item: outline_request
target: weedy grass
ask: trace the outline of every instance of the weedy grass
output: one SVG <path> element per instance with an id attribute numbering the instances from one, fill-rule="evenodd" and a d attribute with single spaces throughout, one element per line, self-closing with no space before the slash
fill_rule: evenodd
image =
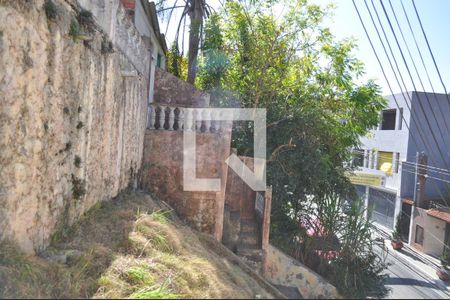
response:
<path id="1" fill-rule="evenodd" d="M 46 298 L 131 298 L 139 299 L 208 298 L 253 298 L 257 295 L 266 298 L 271 296 L 240 268 L 213 251 L 199 239 L 198 234 L 174 218 L 172 213 L 143 193 L 135 192 L 124 192 L 116 199 L 97 204 L 81 217 L 80 221 L 67 230 L 68 234 L 60 234 L 53 239 L 51 247 L 55 252 L 69 250 L 76 251 L 81 254 L 67 263 L 58 263 L 51 260 L 23 255 L 12 244 L 0 243 L 0 282 L 7 282 L 0 286 L 0 298 L 27 298 L 31 297 Z"/>

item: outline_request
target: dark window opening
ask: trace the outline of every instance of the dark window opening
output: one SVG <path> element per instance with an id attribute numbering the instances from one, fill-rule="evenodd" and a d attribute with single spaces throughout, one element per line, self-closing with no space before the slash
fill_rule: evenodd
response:
<path id="1" fill-rule="evenodd" d="M 424 230 L 421 226 L 417 225 L 416 226 L 416 232 L 415 239 L 415 243 L 422 245 L 423 245 L 424 235 Z"/>
<path id="2" fill-rule="evenodd" d="M 399 165 L 400 165 L 399 161 L 400 157 L 400 153 L 398 151 L 395 155 L 395 163 L 394 161 L 395 169 L 395 173 L 398 173 L 399 171 Z"/>
<path id="3" fill-rule="evenodd" d="M 402 130 L 403 116 L 403 108 L 400 108 L 399 112 L 400 116 L 399 114 L 399 119 L 398 130 Z"/>
<path id="4" fill-rule="evenodd" d="M 158 68 L 161 68 L 161 64 L 162 58 L 160 54 L 158 52 L 157 57 L 157 63 L 156 64 Z"/>
<path id="5" fill-rule="evenodd" d="M 353 155 L 352 165 L 355 167 L 363 167 L 364 159 L 364 150 L 359 149 L 355 149 Z"/>
<path id="6" fill-rule="evenodd" d="M 382 123 L 381 130 L 395 130 L 396 118 L 396 110 L 394 109 L 390 110 L 386 110 L 382 112 Z"/>

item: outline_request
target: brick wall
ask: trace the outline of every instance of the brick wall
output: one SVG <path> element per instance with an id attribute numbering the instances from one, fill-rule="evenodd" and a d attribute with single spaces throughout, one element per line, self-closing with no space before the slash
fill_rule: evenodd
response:
<path id="1" fill-rule="evenodd" d="M 196 139 L 197 145 L 197 178 L 220 178 L 222 183 L 222 192 L 192 192 L 183 190 L 183 132 L 166 130 L 147 130 L 145 138 L 141 182 L 142 188 L 153 193 L 160 199 L 165 201 L 175 209 L 178 214 L 194 228 L 200 231 L 212 234 L 220 241 L 222 237 L 223 217 L 226 176 L 228 167 L 225 163 L 225 159 L 230 155 L 231 130 L 227 129 L 219 133 L 197 133 Z"/>

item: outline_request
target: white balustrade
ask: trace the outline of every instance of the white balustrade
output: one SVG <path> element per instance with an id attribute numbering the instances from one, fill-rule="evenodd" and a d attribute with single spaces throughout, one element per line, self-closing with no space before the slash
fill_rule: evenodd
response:
<path id="1" fill-rule="evenodd" d="M 179 108 L 178 121 L 178 130 L 183 130 L 184 128 L 184 110 L 183 108 Z"/>
<path id="2" fill-rule="evenodd" d="M 211 111 L 207 109 L 201 108 L 188 109 L 180 107 L 174 107 L 151 103 L 149 109 L 149 122 L 148 127 L 149 129 L 168 130 L 174 131 L 172 130 L 182 131 L 180 130 L 194 131 L 206 133 L 215 132 L 219 132 L 223 129 L 223 125 L 220 119 L 221 115 L 219 112 Z"/>
<path id="3" fill-rule="evenodd" d="M 210 132 L 211 127 L 211 123 L 210 116 L 211 112 L 208 110 L 204 110 L 203 113 L 203 117 L 205 121 L 205 132 Z"/>
<path id="4" fill-rule="evenodd" d="M 174 127 L 173 129 L 175 122 L 175 108 L 173 108 L 169 107 L 169 126 L 168 130 L 174 130 Z"/>
<path id="5" fill-rule="evenodd" d="M 155 128 L 154 124 L 155 126 L 156 117 L 156 113 L 155 109 L 156 109 L 155 105 L 151 104 L 149 107 L 149 122 L 148 127 L 149 129 L 153 129 Z"/>
<path id="6" fill-rule="evenodd" d="M 214 128 L 216 132 L 220 132 L 221 130 L 221 122 L 220 118 L 222 115 L 219 111 L 215 117 L 216 120 L 215 121 Z"/>
<path id="7" fill-rule="evenodd" d="M 191 110 L 187 110 L 186 113 L 185 120 L 186 126 L 185 130 L 190 131 L 192 131 L 193 117 L 192 112 Z"/>
<path id="8" fill-rule="evenodd" d="M 166 107 L 161 105 L 160 107 L 159 122 L 159 130 L 164 130 L 165 128 L 164 129 L 165 119 L 165 111 Z"/>
<path id="9" fill-rule="evenodd" d="M 196 131 L 197 131 L 201 132 L 202 122 L 202 109 L 197 109 L 193 112 L 195 112 L 195 123 L 196 123 L 195 127 Z"/>

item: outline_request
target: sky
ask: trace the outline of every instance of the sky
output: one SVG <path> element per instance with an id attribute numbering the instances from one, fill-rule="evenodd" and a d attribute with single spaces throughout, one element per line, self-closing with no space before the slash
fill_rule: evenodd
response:
<path id="1" fill-rule="evenodd" d="M 423 89 L 403 41 L 390 7 L 388 0 L 384 0 L 383 2 L 388 13 L 407 62 L 417 91 L 432 91 L 413 38 L 403 11 L 401 4 L 403 2 L 423 57 L 435 91 L 444 93 L 444 89 L 441 84 L 419 25 L 411 0 L 395 0 L 391 1 L 411 52 L 424 86 Z M 426 34 L 445 85 L 450 88 L 450 0 L 414 0 Z M 365 63 L 366 69 L 365 79 L 371 78 L 376 80 L 386 95 L 391 93 L 387 82 L 383 75 L 381 68 L 371 47 L 351 0 L 333 0 L 337 7 L 335 13 L 332 29 L 337 38 L 354 37 L 358 40 L 359 49 L 354 54 Z M 363 0 L 355 0 L 384 68 L 394 94 L 401 91 L 386 57 Z M 415 90 L 407 70 L 404 66 L 403 60 L 384 14 L 379 0 L 374 0 L 375 5 L 386 32 L 408 90 Z M 366 0 L 376 22 L 378 22 L 370 0 Z M 384 37 L 380 27 L 378 27 L 382 38 Z M 315 2 L 324 3 L 329 1 L 321 0 Z M 385 42 L 386 48 L 389 54 L 389 48 Z"/>
<path id="2" fill-rule="evenodd" d="M 443 93 L 444 89 L 440 81 L 428 49 L 412 4 L 412 0 L 391 0 L 393 6 L 412 56 L 417 68 L 417 73 L 414 67 L 397 25 L 388 0 L 383 0 L 385 7 L 395 31 L 413 80 L 411 79 L 388 23 L 379 0 L 366 0 L 371 11 L 389 55 L 390 51 L 385 40 L 372 5 L 373 1 L 387 35 L 407 90 L 432 91 L 431 84 L 435 91 Z M 373 78 L 380 86 L 384 95 L 391 94 L 388 81 L 394 94 L 406 90 L 399 76 L 400 86 L 398 83 L 386 57 L 382 46 L 363 0 L 355 0 L 386 74 L 387 80 L 385 78 L 356 12 L 351 0 L 310 0 L 311 3 L 323 5 L 333 2 L 336 6 L 333 18 L 326 21 L 326 25 L 330 26 L 332 33 L 339 39 L 354 37 L 357 41 L 358 47 L 353 54 L 359 59 L 364 62 L 366 73 L 360 81 L 363 82 Z M 450 92 L 450 0 L 414 0 L 441 75 L 448 92 Z M 431 86 L 428 79 L 402 8 L 402 1 L 412 26 L 430 78 Z M 168 26 L 167 35 L 168 46 L 172 43 L 177 26 Z M 160 20 L 162 33 L 166 32 L 166 22 Z M 210 0 L 212 6 L 219 7 L 220 3 L 216 0 Z M 394 69 L 397 70 L 393 60 L 392 61 Z M 172 18 L 177 20 L 177 13 Z M 282 13 L 281 5 L 278 9 Z M 187 45 L 187 34 L 185 43 Z M 424 85 L 420 83 L 419 77 Z"/>

